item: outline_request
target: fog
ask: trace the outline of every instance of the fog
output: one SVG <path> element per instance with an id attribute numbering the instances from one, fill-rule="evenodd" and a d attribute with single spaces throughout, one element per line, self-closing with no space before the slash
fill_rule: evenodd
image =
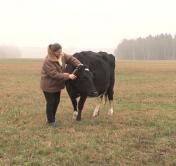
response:
<path id="1" fill-rule="evenodd" d="M 123 39 L 132 39 L 140 37 L 145 37 L 149 35 L 155 35 L 163 33 L 168 33 L 174 36 L 176 32 L 176 24 L 175 20 L 176 16 L 176 9 L 175 11 L 176 2 L 173 0 L 130 0 L 76 0 L 72 1 L 66 0 L 63 1 L 59 0 L 32 0 L 28 1 L 20 0 L 0 0 L 0 46 L 14 46 L 20 48 L 23 57 L 32 58 L 40 58 L 45 56 L 48 44 L 58 42 L 63 46 L 65 52 L 72 54 L 75 52 L 83 50 L 88 50 L 99 51 L 99 50 L 112 52 Z"/>
<path id="2" fill-rule="evenodd" d="M 47 54 L 47 47 L 22 47 L 20 48 L 21 52 L 21 58 L 45 58 Z M 114 49 L 108 48 L 104 49 L 106 48 L 95 48 L 97 49 L 93 48 L 95 49 L 89 48 L 83 48 L 81 49 L 77 48 L 73 48 L 69 47 L 71 48 L 63 48 L 63 52 L 67 53 L 68 54 L 72 55 L 77 52 L 89 50 L 96 51 L 94 52 L 102 51 L 102 50 L 110 53 L 114 53 Z"/>

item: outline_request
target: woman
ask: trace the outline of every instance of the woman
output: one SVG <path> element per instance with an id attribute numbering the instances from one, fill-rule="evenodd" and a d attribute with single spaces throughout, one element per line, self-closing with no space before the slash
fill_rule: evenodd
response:
<path id="1" fill-rule="evenodd" d="M 72 80 L 76 78 L 77 77 L 73 74 L 65 73 L 65 64 L 70 63 L 74 65 L 76 67 L 80 65 L 81 65 L 80 61 L 73 57 L 62 52 L 62 46 L 57 43 L 53 43 L 55 44 L 50 44 L 48 47 L 48 54 L 44 61 L 42 68 L 41 75 L 41 80 L 40 84 L 41 88 L 43 91 L 46 101 L 46 110 L 47 122 L 49 126 L 55 127 L 55 117 L 58 105 L 59 105 L 60 100 L 61 88 L 62 90 L 65 86 L 65 81 L 70 79 Z"/>

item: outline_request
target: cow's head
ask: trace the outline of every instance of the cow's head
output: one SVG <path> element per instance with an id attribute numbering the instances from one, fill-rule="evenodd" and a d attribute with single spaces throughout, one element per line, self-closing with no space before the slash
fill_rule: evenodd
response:
<path id="1" fill-rule="evenodd" d="M 83 65 L 80 65 L 80 66 L 76 68 L 73 72 L 77 77 L 74 81 L 73 79 L 74 86 L 79 92 L 80 93 L 84 94 L 91 97 L 95 97 L 98 96 L 98 93 L 95 87 L 93 80 L 93 75 L 92 73 L 87 66 Z"/>

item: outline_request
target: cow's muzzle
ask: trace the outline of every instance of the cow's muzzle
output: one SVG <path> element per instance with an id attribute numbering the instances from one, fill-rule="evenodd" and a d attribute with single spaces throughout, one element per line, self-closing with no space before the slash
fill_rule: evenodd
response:
<path id="1" fill-rule="evenodd" d="M 98 96 L 98 92 L 96 91 L 94 91 L 90 93 L 89 96 L 92 97 L 97 97 Z"/>

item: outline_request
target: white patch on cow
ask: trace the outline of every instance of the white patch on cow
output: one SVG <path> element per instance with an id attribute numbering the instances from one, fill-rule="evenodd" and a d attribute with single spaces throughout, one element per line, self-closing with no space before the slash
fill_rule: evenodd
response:
<path id="1" fill-rule="evenodd" d="M 73 116 L 73 120 L 76 120 L 78 113 L 77 111 L 74 111 Z"/>
<path id="2" fill-rule="evenodd" d="M 113 113 L 113 101 L 111 99 L 109 102 L 110 107 L 108 111 L 108 115 L 111 115 L 112 117 Z"/>
<path id="3" fill-rule="evenodd" d="M 93 117 L 95 117 L 99 115 L 99 110 L 102 100 L 102 98 L 97 98 L 97 103 L 98 103 L 95 108 L 93 113 Z"/>
<path id="4" fill-rule="evenodd" d="M 91 71 L 87 68 L 85 68 L 85 71 Z"/>

